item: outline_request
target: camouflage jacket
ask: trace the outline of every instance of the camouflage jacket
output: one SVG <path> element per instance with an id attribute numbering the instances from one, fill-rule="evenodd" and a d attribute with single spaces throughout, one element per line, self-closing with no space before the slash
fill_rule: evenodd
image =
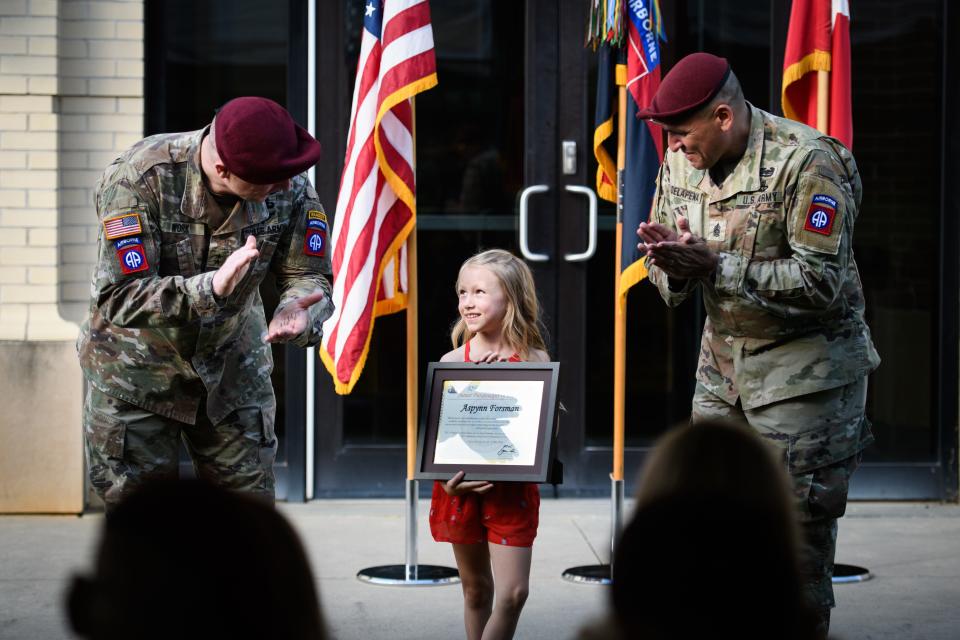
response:
<path id="1" fill-rule="evenodd" d="M 239 200 L 230 212 L 222 209 L 205 186 L 199 163 L 199 147 L 205 131 L 156 135 L 136 143 L 104 171 L 96 190 L 96 208 L 100 222 L 98 262 L 92 279 L 90 312 L 78 339 L 79 360 L 88 382 L 104 392 L 153 412 L 193 425 L 205 394 L 207 415 L 216 424 L 241 404 L 267 403 L 272 397 L 270 374 L 273 364 L 270 345 L 262 342 L 268 325 L 258 287 L 269 269 L 275 274 L 280 297 L 278 308 L 321 287 L 328 295 L 310 309 L 311 326 L 293 342 L 302 347 L 320 342 L 323 322 L 333 312 L 329 286 L 330 261 L 326 254 L 327 218 L 306 175 L 295 176 L 288 190 L 270 195 L 263 203 Z M 253 233 L 260 255 L 230 295 L 219 299 L 212 290 L 213 274 Z"/>
<path id="2" fill-rule="evenodd" d="M 650 277 L 667 303 L 675 307 L 699 285 L 707 312 L 697 373 L 698 382 L 733 406 L 739 398 L 745 409 L 845 385 L 876 369 L 880 361 L 864 319 L 864 298 L 852 248 L 855 222 L 861 202 L 861 181 L 852 154 L 836 140 L 802 124 L 780 118 L 751 106 L 751 129 L 746 153 L 720 186 L 714 184 L 708 171 L 694 169 L 681 153 L 667 152 L 657 180 L 653 211 L 655 220 L 675 229 L 678 214 L 689 218 L 692 233 L 703 237 L 720 258 L 718 267 L 712 277 L 671 284 L 664 271 L 651 266 Z"/>

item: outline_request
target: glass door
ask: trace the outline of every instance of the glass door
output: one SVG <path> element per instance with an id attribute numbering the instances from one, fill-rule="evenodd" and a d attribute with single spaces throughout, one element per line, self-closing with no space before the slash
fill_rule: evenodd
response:
<path id="1" fill-rule="evenodd" d="M 449 331 L 457 316 L 454 283 L 461 261 L 484 248 L 500 247 L 517 252 L 515 198 L 525 181 L 525 149 L 529 144 L 529 104 L 525 94 L 526 78 L 537 76 L 534 60 L 526 60 L 527 19 L 509 4 L 487 0 L 443 0 L 430 2 L 440 85 L 416 98 L 419 289 L 419 345 L 421 377 L 428 362 L 437 360 L 450 348 Z M 317 369 L 317 432 L 315 496 L 401 495 L 405 473 L 405 318 L 404 312 L 377 318 L 366 366 L 351 395 L 335 397 L 326 370 Z M 341 124 L 348 120 L 362 21 L 362 4 L 348 0 L 338 10 L 322 7 L 319 24 L 345 25 L 334 58 L 339 69 L 331 69 L 319 51 L 319 67 L 330 78 L 337 76 L 339 104 L 331 104 Z M 326 181 L 318 175 L 319 192 L 324 202 L 334 203 L 339 182 L 326 168 Z M 340 137 L 326 146 L 331 167 L 342 158 L 346 127 L 344 123 Z"/>
<path id="2" fill-rule="evenodd" d="M 553 359 L 561 361 L 560 398 L 567 410 L 561 421 L 560 450 L 566 473 L 560 493 L 601 494 L 609 490 L 608 474 L 612 468 L 614 205 L 600 204 L 597 249 L 587 257 L 590 204 L 596 169 L 592 151 L 595 54 L 582 46 L 589 4 L 531 0 L 522 5 L 484 0 L 434 0 L 431 4 L 440 86 L 416 97 L 417 133 L 420 370 L 450 349 L 449 331 L 457 316 L 454 282 L 462 260 L 483 249 L 500 247 L 526 257 L 534 273 Z M 402 495 L 405 466 L 404 381 L 404 318 L 402 313 L 377 319 L 365 370 L 351 396 L 335 397 L 326 373 L 317 376 L 315 496 Z M 641 285 L 631 297 L 630 363 L 643 362 L 628 373 L 628 478 L 634 474 L 645 446 L 669 424 L 688 415 L 693 370 L 671 363 L 695 361 L 695 309 L 668 313 L 651 287 Z M 338 125 L 319 129 L 328 154 L 326 166 L 318 169 L 318 186 L 324 202 L 334 203 L 340 176 L 335 171 L 345 140 L 361 16 L 359 4 L 349 1 L 319 19 L 319 24 L 346 25 L 342 33 L 330 34 L 318 56 L 320 69 L 338 100 L 320 104 L 322 123 L 335 111 Z M 520 204 L 525 204 L 527 247 L 520 247 Z M 571 149 L 574 163 L 563 165 L 562 149 Z M 335 63 L 336 70 L 324 58 L 325 51 Z"/>

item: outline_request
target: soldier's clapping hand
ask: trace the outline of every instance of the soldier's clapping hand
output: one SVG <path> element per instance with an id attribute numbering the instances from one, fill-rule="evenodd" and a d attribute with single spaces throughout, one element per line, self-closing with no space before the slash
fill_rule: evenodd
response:
<path id="1" fill-rule="evenodd" d="M 644 251 L 648 257 L 648 265 L 658 267 L 672 278 L 681 280 L 708 276 L 716 269 L 718 262 L 718 255 L 711 250 L 704 239 L 693 234 L 690 229 L 688 220 L 680 215 L 677 219 L 678 233 L 662 225 L 641 223 L 638 233 L 646 242 L 638 243 L 638 248 Z"/>
<path id="2" fill-rule="evenodd" d="M 269 343 L 280 342 L 287 342 L 295 339 L 306 330 L 310 321 L 309 308 L 323 299 L 325 293 L 319 289 L 312 293 L 297 299 L 281 308 L 277 309 L 269 325 L 264 341 Z"/>
<path id="3" fill-rule="evenodd" d="M 222 298 L 230 295 L 247 272 L 250 264 L 260 255 L 256 247 L 256 238 L 252 235 L 247 238 L 245 245 L 232 253 L 215 273 L 213 279 L 213 291 L 216 296 Z"/>
<path id="4" fill-rule="evenodd" d="M 659 242 L 674 241 L 678 239 L 677 233 L 672 229 L 660 223 L 655 223 L 641 222 L 637 230 L 637 235 L 641 238 L 641 242 L 637 246 L 642 251 L 646 251 L 650 245 L 654 245 Z"/>

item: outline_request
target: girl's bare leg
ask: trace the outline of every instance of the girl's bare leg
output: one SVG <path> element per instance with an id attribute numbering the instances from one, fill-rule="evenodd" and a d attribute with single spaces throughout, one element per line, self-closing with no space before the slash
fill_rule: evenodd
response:
<path id="1" fill-rule="evenodd" d="M 508 640 L 513 638 L 520 614 L 528 595 L 530 570 L 532 555 L 532 547 L 510 547 L 491 543 L 487 545 L 493 568 L 493 574 L 496 585 L 496 601 L 493 613 L 489 618 L 483 631 L 482 640 Z"/>
<path id="2" fill-rule="evenodd" d="M 464 599 L 464 618 L 467 640 L 480 640 L 486 635 L 482 634 L 491 616 L 494 592 L 493 576 L 491 572 L 491 562 L 487 544 L 452 544 L 460 576 Z"/>

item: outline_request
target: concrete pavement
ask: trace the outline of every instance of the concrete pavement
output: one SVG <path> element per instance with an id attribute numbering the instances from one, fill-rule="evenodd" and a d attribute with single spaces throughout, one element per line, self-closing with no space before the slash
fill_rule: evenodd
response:
<path id="1" fill-rule="evenodd" d="M 960 638 L 960 506 L 930 504 L 853 503 L 841 522 L 838 561 L 870 567 L 876 577 L 866 583 L 838 586 L 832 637 L 844 640 L 916 639 L 941 640 Z M 354 575 L 364 567 L 403 562 L 404 530 L 403 503 L 399 500 L 327 500 L 304 504 L 280 505 L 305 541 L 318 585 L 324 613 L 333 637 L 345 640 L 389 638 L 445 639 L 462 637 L 462 601 L 459 586 L 404 588 L 375 586 L 359 582 Z M 63 619 L 62 596 L 67 579 L 74 572 L 88 570 L 103 516 L 0 516 L 0 639 L 52 640 L 71 637 Z M 543 499 L 540 532 L 534 551 L 530 596 L 517 631 L 518 640 L 572 638 L 580 626 L 604 610 L 606 588 L 569 583 L 559 578 L 564 568 L 607 560 L 609 541 L 609 502 L 605 500 Z M 450 545 L 433 543 L 426 526 L 427 501 L 421 501 L 418 532 L 420 563 L 453 565 Z"/>

